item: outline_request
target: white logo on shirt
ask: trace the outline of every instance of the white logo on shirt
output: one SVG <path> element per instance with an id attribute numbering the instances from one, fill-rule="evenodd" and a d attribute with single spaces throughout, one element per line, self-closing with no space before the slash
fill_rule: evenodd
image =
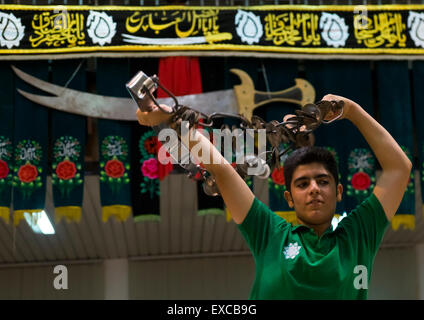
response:
<path id="1" fill-rule="evenodd" d="M 285 247 L 283 252 L 285 256 L 286 259 L 293 259 L 298 255 L 301 248 L 301 246 L 299 246 L 297 242 L 293 242 L 295 243 L 290 243 L 289 245 Z"/>

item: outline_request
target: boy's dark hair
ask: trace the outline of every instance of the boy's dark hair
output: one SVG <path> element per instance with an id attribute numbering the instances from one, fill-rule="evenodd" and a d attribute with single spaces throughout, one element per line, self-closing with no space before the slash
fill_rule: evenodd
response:
<path id="1" fill-rule="evenodd" d="M 299 165 L 303 165 L 313 163 L 318 163 L 322 164 L 325 168 L 333 177 L 335 181 L 337 186 L 339 181 L 338 176 L 338 168 L 336 160 L 333 154 L 326 148 L 313 146 L 304 147 L 297 149 L 288 156 L 284 163 L 284 175 L 285 183 L 287 191 L 291 192 L 290 187 L 294 171 Z"/>

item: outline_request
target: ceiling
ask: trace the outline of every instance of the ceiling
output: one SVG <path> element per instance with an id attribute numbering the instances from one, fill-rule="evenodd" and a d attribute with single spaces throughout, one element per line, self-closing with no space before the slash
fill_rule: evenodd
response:
<path id="1" fill-rule="evenodd" d="M 197 216 L 196 211 L 196 185 L 183 174 L 172 174 L 161 182 L 161 222 L 134 222 L 132 217 L 121 223 L 111 217 L 106 223 L 102 223 L 98 175 L 85 176 L 83 211 L 80 223 L 68 223 L 63 220 L 55 225 L 56 235 L 42 235 L 34 233 L 24 220 L 16 228 L 0 219 L 0 266 L 8 266 L 16 264 L 41 263 L 57 261 L 91 261 L 120 258 L 141 259 L 154 259 L 166 257 L 192 257 L 196 256 L 248 254 L 248 248 L 234 222 L 227 222 L 225 216 Z M 424 243 L 424 222 L 421 203 L 417 207 L 415 231 L 400 229 L 394 232 L 390 227 L 385 236 L 382 244 L 382 248 L 408 246 Z M 259 199 L 267 203 L 267 189 L 262 179 L 255 181 L 255 192 Z M 53 222 L 53 211 L 51 180 L 47 179 L 46 210 Z"/>

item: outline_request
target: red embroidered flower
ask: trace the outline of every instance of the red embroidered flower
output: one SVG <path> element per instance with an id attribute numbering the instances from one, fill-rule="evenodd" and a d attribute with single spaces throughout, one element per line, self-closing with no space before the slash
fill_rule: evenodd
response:
<path id="1" fill-rule="evenodd" d="M 2 179 L 6 178 L 9 173 L 9 168 L 6 162 L 2 160 L 0 160 L 0 179 Z"/>
<path id="2" fill-rule="evenodd" d="M 194 179 L 197 181 L 199 181 L 203 179 L 203 176 L 199 170 L 196 174 L 195 176 L 194 174 Z"/>
<path id="3" fill-rule="evenodd" d="M 144 142 L 144 146 L 146 150 L 149 154 L 156 155 L 158 148 L 158 139 L 155 135 L 154 137 L 147 138 Z"/>
<path id="4" fill-rule="evenodd" d="M 68 160 L 66 160 L 61 162 L 57 165 L 56 172 L 57 175 L 60 179 L 67 180 L 71 179 L 76 176 L 75 175 L 77 171 L 76 167 L 74 163 Z"/>
<path id="5" fill-rule="evenodd" d="M 280 169 L 275 168 L 273 171 L 271 176 L 274 183 L 280 185 L 285 185 L 284 172 L 283 167 L 280 167 Z"/>
<path id="6" fill-rule="evenodd" d="M 158 178 L 159 174 L 159 165 L 158 167 L 159 162 L 155 159 L 157 158 L 151 158 L 149 159 L 144 161 L 142 165 L 141 169 L 143 176 L 145 176 L 151 179 L 154 179 Z"/>
<path id="7" fill-rule="evenodd" d="M 157 158 L 159 163 L 158 164 L 158 174 L 159 180 L 163 180 L 166 176 L 168 176 L 171 171 L 172 173 L 173 167 L 173 165 L 171 161 L 165 164 L 163 164 L 164 161 L 165 163 L 167 159 L 172 160 L 170 159 L 170 155 L 167 151 L 165 154 L 166 158 L 161 160 L 160 156 L 163 157 L 163 152 L 161 155 L 159 151 L 162 147 L 162 143 L 161 142 L 157 140 L 157 147 L 156 152 L 158 152 Z"/>
<path id="8" fill-rule="evenodd" d="M 25 164 L 20 167 L 18 172 L 18 176 L 20 180 L 21 181 L 27 183 L 34 181 L 37 178 L 38 174 L 37 167 L 31 164 Z"/>
<path id="9" fill-rule="evenodd" d="M 125 168 L 122 162 L 116 159 L 115 159 L 107 161 L 105 167 L 105 171 L 108 176 L 114 178 L 118 178 L 122 177 L 125 171 Z"/>
<path id="10" fill-rule="evenodd" d="M 171 163 L 167 163 L 169 164 L 164 165 L 160 163 L 158 163 L 158 174 L 159 180 L 163 180 L 165 177 L 169 175 L 169 173 L 173 171 L 173 164 Z"/>
<path id="11" fill-rule="evenodd" d="M 371 183 L 371 180 L 368 174 L 364 172 L 357 172 L 352 176 L 351 183 L 354 189 L 359 190 L 364 190 L 368 189 Z"/>

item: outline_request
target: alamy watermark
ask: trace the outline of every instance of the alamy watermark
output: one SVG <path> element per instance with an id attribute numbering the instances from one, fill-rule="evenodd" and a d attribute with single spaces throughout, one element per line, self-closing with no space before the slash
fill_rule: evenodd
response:
<path id="1" fill-rule="evenodd" d="M 353 284 L 355 289 L 359 290 L 362 289 L 368 289 L 368 270 L 366 266 L 362 265 L 356 265 L 353 271 L 356 275 L 357 273 L 359 275 L 354 278 L 354 282 Z"/>
<path id="2" fill-rule="evenodd" d="M 68 288 L 68 271 L 66 266 L 62 265 L 56 265 L 53 270 L 53 274 L 59 274 L 54 278 L 53 283 L 53 287 L 57 290 L 69 289 Z"/>
<path id="3" fill-rule="evenodd" d="M 261 175 L 264 171 L 264 165 L 266 162 L 266 129 L 247 129 L 243 130 L 239 128 L 230 129 L 226 128 L 224 129 L 212 129 L 213 144 L 217 150 L 229 163 L 233 163 L 235 158 L 235 164 L 243 164 L 250 159 L 256 159 L 247 170 L 248 175 Z M 215 164 L 222 164 L 222 157 L 216 152 L 211 152 L 210 146 L 198 143 L 193 146 L 190 153 L 187 147 L 190 143 L 198 140 L 197 134 L 201 134 L 208 140 L 210 140 L 210 135 L 208 131 L 200 129 L 196 130 L 196 133 L 189 131 L 189 123 L 186 121 L 182 121 L 181 130 L 179 134 L 173 129 L 169 128 L 163 129 L 158 133 L 158 140 L 164 143 L 158 151 L 158 158 L 159 162 L 165 165 L 169 163 L 186 165 L 190 163 Z M 257 139 L 257 143 L 255 148 L 255 139 Z M 181 144 L 179 138 L 181 136 Z"/>
<path id="4" fill-rule="evenodd" d="M 69 15 L 66 6 L 59 5 L 54 7 L 54 13 L 53 28 L 59 30 L 67 30 L 68 28 L 68 23 Z"/>
<path id="5" fill-rule="evenodd" d="M 361 30 L 366 29 L 368 28 L 369 22 L 367 7 L 366 5 L 357 5 L 359 6 L 355 6 L 353 11 L 354 15 L 354 21 L 355 29 Z"/>

